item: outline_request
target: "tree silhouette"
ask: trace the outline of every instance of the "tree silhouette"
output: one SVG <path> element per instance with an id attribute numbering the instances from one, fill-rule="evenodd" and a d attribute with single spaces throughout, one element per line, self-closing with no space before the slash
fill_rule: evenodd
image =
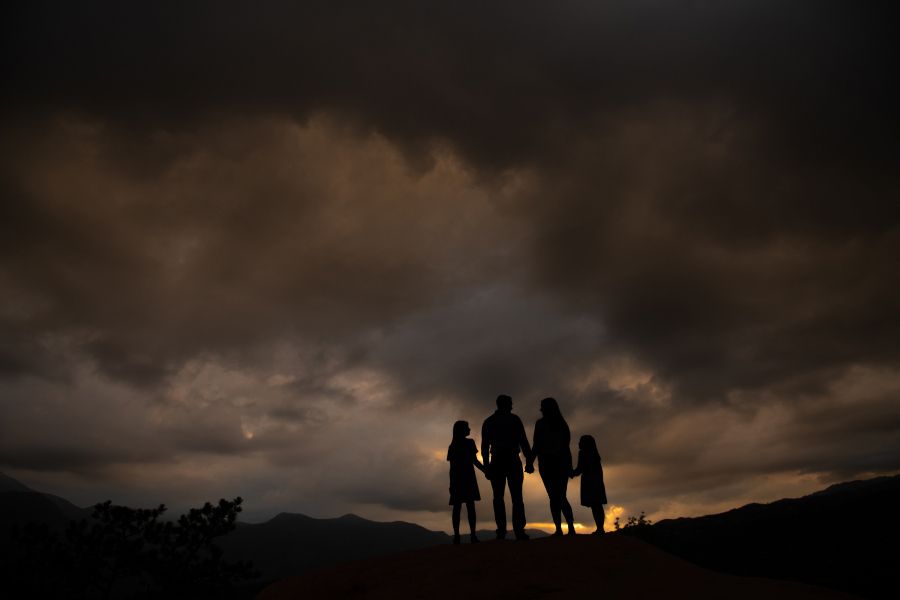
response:
<path id="1" fill-rule="evenodd" d="M 193 508 L 173 522 L 160 520 L 166 510 L 165 504 L 153 509 L 135 509 L 106 502 L 94 506 L 92 520 L 72 521 L 62 537 L 45 526 L 30 524 L 14 533 L 16 551 L 13 557 L 14 575 L 23 591 L 42 597 L 91 598 L 205 597 L 220 596 L 236 584 L 254 577 L 251 564 L 243 562 L 227 563 L 214 540 L 233 530 L 243 500 L 239 497 L 231 501 L 222 499 L 215 505 L 207 503 L 201 508 Z"/>
<path id="2" fill-rule="evenodd" d="M 629 516 L 625 524 L 621 525 L 619 517 L 616 517 L 614 523 L 614 528 L 617 532 L 622 529 L 635 528 L 639 528 L 652 525 L 653 521 L 647 518 L 643 510 L 637 518 L 633 515 Z"/>

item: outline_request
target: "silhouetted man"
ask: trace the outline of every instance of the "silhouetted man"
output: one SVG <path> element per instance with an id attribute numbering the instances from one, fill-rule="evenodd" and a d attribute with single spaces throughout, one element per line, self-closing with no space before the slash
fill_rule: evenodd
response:
<path id="1" fill-rule="evenodd" d="M 481 453 L 493 491 L 493 505 L 497 527 L 496 534 L 498 539 L 504 539 L 506 534 L 506 513 L 504 495 L 505 488 L 508 483 L 512 505 L 512 523 L 516 538 L 520 540 L 529 539 L 524 530 L 526 522 L 522 492 L 523 480 L 523 466 L 519 457 L 520 448 L 528 461 L 531 457 L 531 449 L 522 423 L 519 417 L 512 413 L 512 398 L 507 395 L 499 395 L 497 399 L 497 411 L 485 420 L 482 429 L 482 438 Z"/>

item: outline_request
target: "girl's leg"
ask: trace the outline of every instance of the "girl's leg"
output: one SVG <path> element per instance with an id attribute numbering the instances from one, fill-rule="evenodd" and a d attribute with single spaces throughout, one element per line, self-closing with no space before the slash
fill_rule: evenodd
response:
<path id="1" fill-rule="evenodd" d="M 600 534 L 604 532 L 603 525 L 604 525 L 605 517 L 603 506 L 601 503 L 597 505 L 591 506 L 591 510 L 597 527 L 597 531 L 596 533 Z"/>
<path id="2" fill-rule="evenodd" d="M 461 508 L 461 503 L 454 503 L 452 511 L 452 524 L 454 533 L 455 543 L 458 543 Z"/>
<path id="3" fill-rule="evenodd" d="M 476 518 L 475 501 L 467 501 L 466 504 L 468 520 L 471 535 L 474 535 L 476 530 Z"/>

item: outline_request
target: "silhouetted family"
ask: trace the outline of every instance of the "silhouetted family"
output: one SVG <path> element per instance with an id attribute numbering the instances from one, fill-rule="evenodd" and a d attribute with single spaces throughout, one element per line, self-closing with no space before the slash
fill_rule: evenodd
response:
<path id="1" fill-rule="evenodd" d="M 462 504 L 466 505 L 472 543 L 477 542 L 475 502 L 481 500 L 475 469 L 480 469 L 491 483 L 497 539 L 504 539 L 507 534 L 505 491 L 508 485 L 512 506 L 512 526 L 516 540 L 527 540 L 523 495 L 524 473 L 533 473 L 535 460 L 550 503 L 550 510 L 556 529 L 554 535 L 562 535 L 561 520 L 565 516 L 569 535 L 575 534 L 572 508 L 566 497 L 569 478 L 581 476 L 581 505 L 591 508 L 599 534 L 603 533 L 604 512 L 603 505 L 607 502 L 600 456 L 594 438 L 589 435 L 580 436 L 577 466 L 573 469 L 570 447 L 570 430 L 554 398 L 544 398 L 540 403 L 541 418 L 536 421 L 530 446 L 522 420 L 512 412 L 512 397 L 500 394 L 497 398 L 497 410 L 485 420 L 482 427 L 481 455 L 485 462 L 479 462 L 476 442 L 467 436 L 471 432 L 467 421 L 457 421 L 453 427 L 453 438 L 448 450 L 447 459 L 450 463 L 450 501 L 455 545 L 460 542 L 459 527 Z M 521 451 L 526 461 L 524 468 L 519 456 Z"/>

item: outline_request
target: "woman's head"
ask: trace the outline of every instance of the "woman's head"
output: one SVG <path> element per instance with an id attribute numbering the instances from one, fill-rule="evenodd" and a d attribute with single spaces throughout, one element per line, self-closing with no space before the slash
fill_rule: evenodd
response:
<path id="1" fill-rule="evenodd" d="M 541 400 L 540 409 L 544 417 L 553 420 L 563 420 L 557 401 L 553 397 L 548 397 Z"/>
<path id="2" fill-rule="evenodd" d="M 453 439 L 459 439 L 465 438 L 470 434 L 470 429 L 467 421 L 460 420 L 454 423 L 453 430 Z"/>
<path id="3" fill-rule="evenodd" d="M 592 435 L 582 435 L 579 440 L 579 449 L 583 451 L 597 455 L 599 458 L 599 452 L 598 452 L 595 440 Z"/>

